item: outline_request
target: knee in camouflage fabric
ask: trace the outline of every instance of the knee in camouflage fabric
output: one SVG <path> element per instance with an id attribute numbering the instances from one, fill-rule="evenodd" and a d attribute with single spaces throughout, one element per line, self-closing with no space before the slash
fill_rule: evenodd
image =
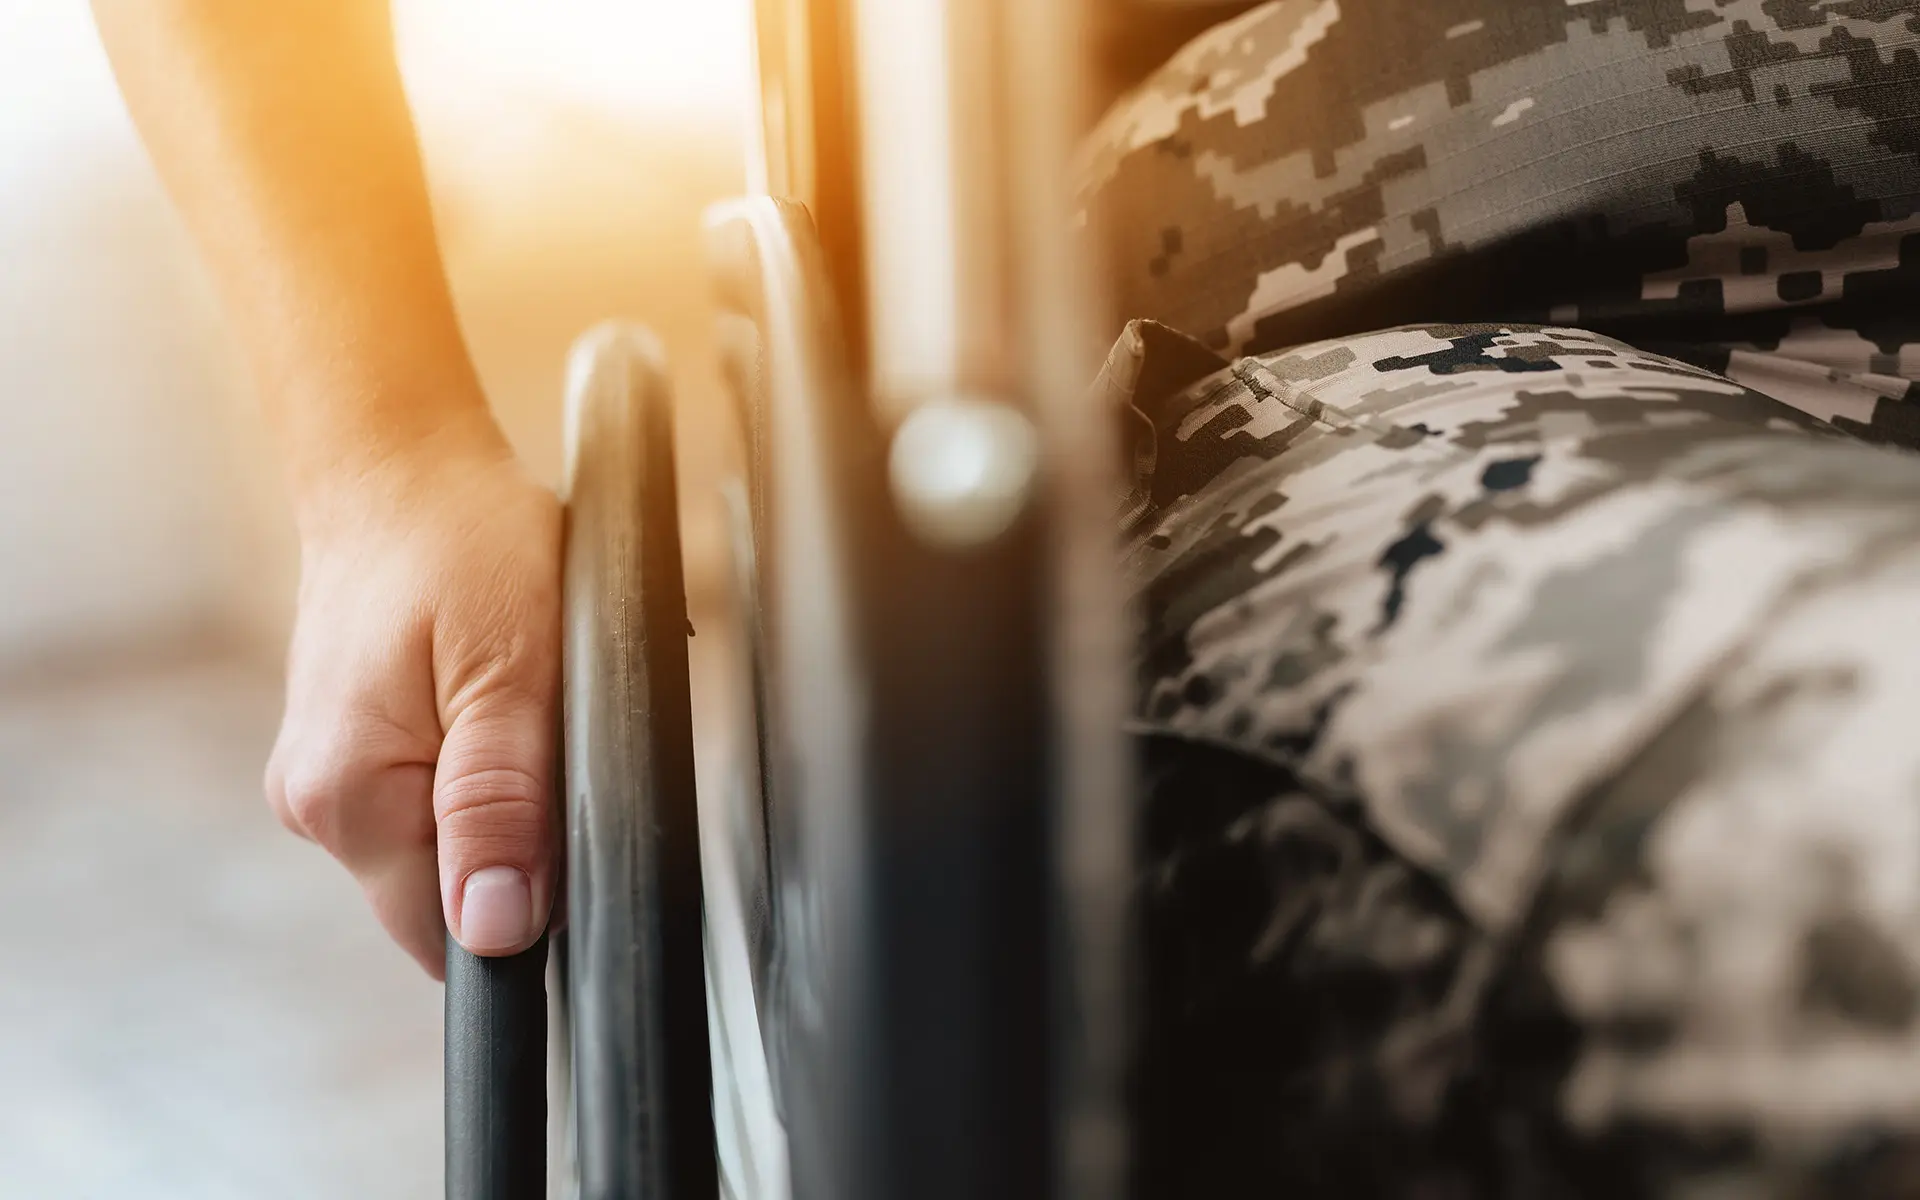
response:
<path id="1" fill-rule="evenodd" d="M 1585 330 L 1511 325 L 1418 325 L 1227 362 L 1165 328 L 1137 322 L 1112 354 L 1101 383 L 1128 423 L 1137 475 L 1125 509 L 1127 573 L 1144 623 L 1134 730 L 1162 765 L 1147 795 L 1151 994 L 1147 1073 L 1195 1106 L 1148 1136 L 1158 1195 L 1240 1180 L 1318 1195 L 1879 1197 L 1920 1178 L 1920 742 L 1904 729 L 1920 709 L 1920 649 L 1901 633 L 1920 606 L 1920 461 L 1859 442 L 1726 378 Z"/>
<path id="2" fill-rule="evenodd" d="M 1880 440 L 1920 445 L 1920 6 L 1901 0 L 1272 0 L 1202 35 L 1115 107 L 1088 140 L 1083 171 L 1085 218 L 1127 317 L 1159 319 L 1226 353 L 1252 353 L 1412 321 L 1522 321 L 1580 325 L 1707 367 L 1838 425 Z"/>

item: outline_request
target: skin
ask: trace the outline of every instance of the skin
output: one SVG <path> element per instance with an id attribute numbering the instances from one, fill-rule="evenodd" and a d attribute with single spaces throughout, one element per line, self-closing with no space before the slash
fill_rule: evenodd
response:
<path id="1" fill-rule="evenodd" d="M 442 976 L 447 931 L 480 955 L 526 949 L 547 924 L 557 872 L 553 780 L 558 715 L 560 504 L 519 465 L 489 411 L 457 323 L 435 237 L 412 120 L 402 91 L 385 0 L 94 0 L 95 17 L 131 113 L 174 200 L 200 246 L 249 359 L 281 453 L 303 549 L 298 614 L 289 655 L 285 718 L 265 776 L 268 801 L 289 829 L 322 845 L 357 877 L 382 925 L 432 976 Z"/>

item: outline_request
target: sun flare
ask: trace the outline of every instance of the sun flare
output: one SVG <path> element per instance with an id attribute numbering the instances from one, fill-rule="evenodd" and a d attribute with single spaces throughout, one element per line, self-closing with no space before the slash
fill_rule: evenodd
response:
<path id="1" fill-rule="evenodd" d="M 751 20 L 747 0 L 396 0 L 395 12 L 402 43 L 423 73 L 448 68 L 466 77 L 484 75 L 601 104 L 644 109 L 739 109 L 749 98 Z"/>

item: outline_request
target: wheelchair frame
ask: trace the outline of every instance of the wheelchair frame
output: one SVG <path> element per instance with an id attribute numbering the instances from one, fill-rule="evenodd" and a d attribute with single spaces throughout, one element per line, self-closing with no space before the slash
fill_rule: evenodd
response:
<path id="1" fill-rule="evenodd" d="M 1084 388 L 1097 314 L 1066 229 L 1071 151 L 1083 106 L 1085 14 L 1075 0 L 757 0 L 756 25 L 764 118 L 758 195 L 716 209 L 708 228 L 725 362 L 747 438 L 738 573 L 761 788 L 733 804 L 753 836 L 736 849 L 754 929 L 753 995 L 786 1138 L 790 1194 L 804 1198 L 1115 1197 L 1125 1189 L 1125 954 L 1131 855 L 1121 720 L 1123 645 L 1110 546 L 1113 448 Z M 650 338 L 615 328 L 583 339 L 569 380 L 565 786 L 571 926 L 555 938 L 556 1191 L 587 1198 L 718 1195 L 707 1004 L 717 976 L 702 959 L 702 886 L 668 395 Z M 518 960 L 479 960 L 449 947 L 447 1194 L 465 1198 L 545 1195 L 543 946 Z"/>

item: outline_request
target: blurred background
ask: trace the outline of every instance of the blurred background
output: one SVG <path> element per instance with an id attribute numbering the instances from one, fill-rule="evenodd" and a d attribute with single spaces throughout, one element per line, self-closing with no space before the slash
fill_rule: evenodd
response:
<path id="1" fill-rule="evenodd" d="M 0 1197 L 68 1198 L 421 1197 L 440 1191 L 440 991 L 381 937 L 344 872 L 280 830 L 259 797 L 259 778 L 279 715 L 279 658 L 290 615 L 297 557 L 256 409 L 200 270 L 123 113 L 83 0 L 0 3 L 0 913 Z M 393 0 L 455 294 L 485 384 L 509 434 L 544 477 L 558 479 L 562 364 L 570 338 L 602 317 L 627 315 L 654 325 L 672 352 L 679 391 L 692 589 L 720 553 L 711 479 L 720 444 L 697 224 L 704 205 L 741 189 L 750 64 L 744 0 Z"/>

